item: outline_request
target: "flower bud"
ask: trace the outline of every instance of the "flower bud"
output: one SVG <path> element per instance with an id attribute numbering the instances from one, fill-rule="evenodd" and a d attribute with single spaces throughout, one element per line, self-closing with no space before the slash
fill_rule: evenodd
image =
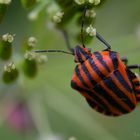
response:
<path id="1" fill-rule="evenodd" d="M 39 55 L 37 58 L 38 65 L 39 64 L 43 64 L 47 62 L 47 56 L 45 55 Z"/>
<path id="2" fill-rule="evenodd" d="M 37 73 L 37 68 L 36 55 L 34 53 L 30 52 L 26 52 L 24 56 L 25 60 L 24 58 L 23 66 L 23 70 L 25 75 L 31 78 L 35 77 Z"/>
<path id="3" fill-rule="evenodd" d="M 96 1 L 94 0 L 88 0 L 89 2 L 90 3 L 92 4 Z"/>
<path id="4" fill-rule="evenodd" d="M 64 13 L 65 12 L 57 12 L 53 17 L 53 21 L 56 23 L 60 23 L 62 20 Z"/>
<path id="5" fill-rule="evenodd" d="M 7 5 L 11 3 L 12 0 L 0 0 L 0 4 L 7 4 Z"/>
<path id="6" fill-rule="evenodd" d="M 91 36 L 95 36 L 96 34 L 96 29 L 92 27 L 92 25 L 88 26 L 86 29 L 86 33 L 90 35 Z"/>
<path id="7" fill-rule="evenodd" d="M 76 4 L 77 3 L 79 5 L 81 5 L 85 3 L 87 1 L 85 0 L 74 0 Z"/>
<path id="8" fill-rule="evenodd" d="M 101 1 L 99 0 L 94 0 L 94 5 L 96 5 L 100 4 Z"/>
<path id="9" fill-rule="evenodd" d="M 26 50 L 30 51 L 31 50 L 36 46 L 37 40 L 36 38 L 31 36 L 32 37 L 30 37 L 26 40 L 23 41 L 23 51 L 28 51 Z"/>
<path id="10" fill-rule="evenodd" d="M 14 82 L 17 78 L 18 76 L 18 71 L 15 66 L 14 63 L 12 63 L 12 62 L 4 66 L 3 79 L 4 83 L 8 83 L 6 84 Z"/>
<path id="11" fill-rule="evenodd" d="M 95 18 L 96 16 L 96 12 L 93 10 L 86 10 L 86 15 L 85 16 L 89 18 Z"/>
<path id="12" fill-rule="evenodd" d="M 29 8 L 33 7 L 37 0 L 21 0 L 21 2 L 23 6 L 23 7 L 28 8 Z"/>
<path id="13" fill-rule="evenodd" d="M 3 35 L 1 39 L 0 40 L 0 58 L 4 60 L 8 60 L 11 56 L 12 52 L 12 43 L 14 39 L 14 35 L 11 35 L 7 33 L 8 34 Z"/>
<path id="14" fill-rule="evenodd" d="M 39 14 L 36 12 L 30 12 L 28 15 L 28 19 L 32 21 L 34 21 L 38 18 Z"/>
<path id="15" fill-rule="evenodd" d="M 14 38 L 15 35 L 12 35 L 8 33 L 6 35 L 5 33 L 2 37 L 3 41 L 11 43 L 13 42 Z"/>
<path id="16" fill-rule="evenodd" d="M 89 3 L 96 5 L 100 4 L 101 1 L 99 0 L 89 0 Z"/>
<path id="17" fill-rule="evenodd" d="M 37 43 L 37 39 L 34 37 L 29 37 L 28 40 L 28 46 L 32 48 L 35 47 L 36 43 Z"/>

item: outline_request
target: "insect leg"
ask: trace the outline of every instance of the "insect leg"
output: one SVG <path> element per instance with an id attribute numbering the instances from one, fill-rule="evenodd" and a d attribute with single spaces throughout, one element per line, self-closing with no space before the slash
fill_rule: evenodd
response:
<path id="1" fill-rule="evenodd" d="M 139 69 L 140 72 L 140 65 L 138 64 L 134 64 L 132 65 L 127 65 L 127 68 L 130 69 Z"/>
<path id="2" fill-rule="evenodd" d="M 122 58 L 121 56 L 121 59 L 124 63 L 126 66 L 128 64 L 128 60 L 127 57 L 123 56 Z"/>
<path id="3" fill-rule="evenodd" d="M 127 65 L 127 68 L 130 69 L 138 69 L 139 70 L 139 74 L 137 75 L 140 75 L 140 65 L 138 64 L 134 64 L 132 65 Z"/>
<path id="4" fill-rule="evenodd" d="M 134 92 L 136 96 L 137 101 L 140 101 L 140 79 L 138 75 L 129 70 L 129 69 L 128 67 L 127 71 L 129 78 L 130 76 L 131 84 L 132 82 Z M 140 70 L 140 65 L 131 65 L 129 66 L 131 70 L 132 67 L 132 69 L 139 68 Z"/>
<path id="5" fill-rule="evenodd" d="M 140 72 L 140 65 L 139 64 L 127 65 L 128 64 L 128 60 L 127 57 L 123 56 L 122 58 L 121 56 L 121 59 L 127 67 L 129 69 L 139 69 Z"/>

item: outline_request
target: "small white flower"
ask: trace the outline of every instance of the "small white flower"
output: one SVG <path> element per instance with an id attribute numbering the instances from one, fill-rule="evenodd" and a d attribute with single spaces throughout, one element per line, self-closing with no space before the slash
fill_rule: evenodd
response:
<path id="1" fill-rule="evenodd" d="M 39 55 L 37 58 L 37 62 L 40 64 L 45 64 L 43 63 L 47 62 L 48 59 L 46 55 Z"/>
<path id="2" fill-rule="evenodd" d="M 16 69 L 15 64 L 12 62 L 4 66 L 4 71 L 11 72 L 11 71 Z"/>
<path id="3" fill-rule="evenodd" d="M 86 13 L 86 17 L 95 18 L 96 16 L 96 12 L 93 10 L 87 10 Z"/>
<path id="4" fill-rule="evenodd" d="M 94 5 L 96 5 L 100 4 L 101 1 L 99 0 L 94 0 Z"/>
<path id="5" fill-rule="evenodd" d="M 6 35 L 5 33 L 2 37 L 2 41 L 3 40 L 6 42 L 12 43 L 14 39 L 14 36 L 16 35 L 12 35 L 8 33 Z"/>
<path id="6" fill-rule="evenodd" d="M 87 1 L 85 0 L 74 0 L 76 4 L 77 3 L 79 5 L 81 5 L 85 3 Z"/>
<path id="7" fill-rule="evenodd" d="M 32 60 L 36 58 L 36 54 L 32 52 L 28 51 L 27 51 L 24 56 L 25 59 Z"/>
<path id="8" fill-rule="evenodd" d="M 58 5 L 54 3 L 52 3 L 47 7 L 46 12 L 51 19 L 58 11 L 60 11 L 60 7 L 58 7 Z"/>
<path id="9" fill-rule="evenodd" d="M 96 5 L 97 5 L 102 1 L 98 0 L 88 0 L 89 2 L 90 3 Z"/>
<path id="10" fill-rule="evenodd" d="M 32 21 L 36 20 L 38 17 L 38 12 L 35 12 L 33 11 L 28 14 L 28 19 Z"/>
<path id="11" fill-rule="evenodd" d="M 65 12 L 57 12 L 53 17 L 53 21 L 56 23 L 60 23 L 62 20 L 64 13 Z"/>
<path id="12" fill-rule="evenodd" d="M 10 4 L 12 0 L 0 0 L 0 4 Z"/>
<path id="13" fill-rule="evenodd" d="M 94 27 L 91 25 L 90 26 L 86 28 L 86 33 L 90 35 L 91 36 L 95 36 L 96 34 L 96 28 L 92 28 Z"/>
<path id="14" fill-rule="evenodd" d="M 89 0 L 89 3 L 93 4 L 95 1 L 96 0 Z"/>
<path id="15" fill-rule="evenodd" d="M 61 18 L 55 15 L 54 17 L 53 15 L 53 21 L 56 23 L 60 23 L 61 22 Z"/>
<path id="16" fill-rule="evenodd" d="M 37 39 L 34 37 L 29 37 L 28 40 L 28 45 L 31 47 L 35 47 L 36 43 L 37 43 Z"/>

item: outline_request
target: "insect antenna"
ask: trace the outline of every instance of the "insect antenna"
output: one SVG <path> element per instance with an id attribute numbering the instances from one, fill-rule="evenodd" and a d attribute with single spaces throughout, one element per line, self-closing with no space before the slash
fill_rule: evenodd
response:
<path id="1" fill-rule="evenodd" d="M 32 52 L 39 53 L 45 53 L 46 52 L 57 53 L 55 52 L 59 53 L 63 53 L 71 55 L 74 55 L 74 50 L 71 46 L 69 40 L 67 32 L 65 30 L 61 30 L 62 33 L 64 37 L 66 44 L 66 45 L 69 51 L 70 49 L 70 52 L 69 52 L 61 50 L 35 50 Z"/>
<path id="2" fill-rule="evenodd" d="M 97 31 L 96 34 L 97 39 L 101 41 L 102 43 L 106 45 L 108 51 L 109 50 L 111 49 L 111 45 L 101 36 Z"/>
<path id="3" fill-rule="evenodd" d="M 71 52 L 69 52 L 61 50 L 35 50 L 32 52 L 39 53 L 43 53 L 48 52 L 55 53 L 56 52 L 68 54 L 71 55 L 75 55 Z"/>

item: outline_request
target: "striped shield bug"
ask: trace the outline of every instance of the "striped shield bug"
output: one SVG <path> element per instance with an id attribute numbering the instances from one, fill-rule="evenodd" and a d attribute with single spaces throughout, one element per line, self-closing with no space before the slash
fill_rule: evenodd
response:
<path id="1" fill-rule="evenodd" d="M 81 63 L 75 67 L 74 73 L 72 77 L 71 84 L 72 88 L 73 88 L 78 91 L 83 95 L 90 106 L 97 111 L 106 115 L 113 116 L 117 116 L 131 112 L 136 106 L 138 102 L 140 99 L 140 83 L 137 77 L 130 69 L 133 68 L 139 68 L 140 70 L 140 65 L 130 65 L 126 66 L 120 58 L 118 53 L 110 50 L 98 51 L 93 53 L 89 52 L 87 48 L 82 48 L 84 47 L 77 46 L 75 49 L 75 61 Z"/>
<path id="2" fill-rule="evenodd" d="M 140 82 L 138 78 L 135 73 L 132 72 L 131 69 L 136 69 L 137 67 L 140 71 L 140 66 L 138 65 L 127 65 L 127 58 L 123 57 L 124 58 L 120 58 L 119 53 L 111 50 L 111 48 L 110 44 L 106 42 L 102 36 L 97 32 L 96 31 L 96 36 L 101 42 L 105 44 L 107 48 L 106 49 L 101 51 L 97 51 L 92 53 L 91 50 L 86 47 L 85 46 L 83 42 L 83 21 L 82 24 L 82 28 L 81 33 L 82 37 L 82 43 L 83 43 L 80 47 L 78 44 L 75 48 L 71 48 L 70 45 L 67 34 L 64 30 L 63 32 L 68 49 L 72 52 L 68 52 L 60 50 L 38 50 L 34 52 L 60 52 L 64 53 L 71 54 L 74 56 L 74 61 L 79 64 L 75 67 L 74 73 L 72 77 L 71 83 L 71 87 L 79 92 L 80 92 L 80 94 L 84 96 L 89 106 L 98 112 L 108 116 L 118 116 L 129 113 L 130 112 L 135 108 L 137 104 L 140 100 Z M 85 15 L 85 10 L 84 13 Z"/>

